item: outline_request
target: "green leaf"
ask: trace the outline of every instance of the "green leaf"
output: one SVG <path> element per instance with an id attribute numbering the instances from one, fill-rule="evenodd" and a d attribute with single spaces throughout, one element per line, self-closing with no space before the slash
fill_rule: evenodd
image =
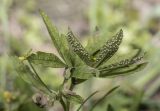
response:
<path id="1" fill-rule="evenodd" d="M 71 48 L 81 59 L 82 60 L 88 65 L 91 65 L 91 61 L 92 59 L 90 55 L 86 50 L 81 44 L 79 41 L 74 35 L 70 29 L 69 30 L 67 34 L 67 40 Z"/>
<path id="2" fill-rule="evenodd" d="M 94 92 L 84 100 L 82 104 L 81 104 L 77 110 L 78 111 L 79 111 L 86 102 L 93 96 L 99 92 L 97 91 Z"/>
<path id="3" fill-rule="evenodd" d="M 118 49 L 120 44 L 121 44 L 123 36 L 123 33 L 122 28 L 116 35 L 105 43 L 106 44 L 101 47 L 103 48 L 101 48 L 99 53 L 96 57 L 96 63 L 95 67 L 98 67 L 99 66 L 104 62 L 108 60 L 116 53 Z"/>
<path id="4" fill-rule="evenodd" d="M 113 64 L 118 63 L 123 60 L 128 59 L 130 60 L 134 58 L 142 56 L 143 55 L 142 51 L 140 54 L 139 51 L 140 50 L 135 49 L 137 50 L 133 50 L 129 52 L 126 54 L 122 54 L 118 53 L 118 50 L 117 53 L 113 55 L 110 59 L 99 67 L 98 66 L 99 69 L 110 65 Z"/>
<path id="5" fill-rule="evenodd" d="M 109 104 L 107 108 L 107 111 L 114 111 L 113 107 Z"/>
<path id="6" fill-rule="evenodd" d="M 97 69 L 87 66 L 81 66 L 79 67 L 75 67 L 73 71 L 72 76 L 73 77 L 80 79 L 88 79 L 92 77 L 97 76 L 99 75 L 99 71 Z"/>
<path id="7" fill-rule="evenodd" d="M 118 88 L 119 88 L 119 86 L 115 86 L 117 87 L 114 87 L 111 89 L 101 98 L 93 105 L 92 104 L 92 109 L 91 107 L 90 111 L 93 111 L 94 108 L 104 100 L 106 100 L 104 99 L 108 96 L 114 91 Z"/>
<path id="8" fill-rule="evenodd" d="M 52 41 L 58 52 L 63 59 L 66 63 L 67 65 L 72 66 L 72 57 L 74 57 L 72 53 L 70 53 L 67 41 L 65 35 L 59 33 L 57 29 L 52 23 L 50 19 L 45 13 L 44 11 L 40 10 L 40 13 L 46 26 L 49 33 L 51 37 Z"/>
<path id="9" fill-rule="evenodd" d="M 127 75 L 132 74 L 136 72 L 140 71 L 145 68 L 148 63 L 146 62 L 143 63 L 130 65 L 131 66 L 126 66 L 121 68 L 113 69 L 112 70 L 100 71 L 100 77 L 110 77 L 123 75 Z"/>
<path id="10" fill-rule="evenodd" d="M 105 66 L 98 68 L 101 70 L 106 70 L 104 71 L 108 70 L 111 70 L 119 68 L 123 68 L 124 66 L 124 68 L 136 63 L 140 62 L 142 60 L 144 56 L 138 56 L 140 57 L 136 57 L 129 59 L 125 59 L 120 61 L 116 63 Z"/>
<path id="11" fill-rule="evenodd" d="M 32 85 L 36 88 L 44 92 L 48 91 L 47 92 L 47 93 L 51 93 L 52 92 L 46 85 L 45 83 L 44 85 L 44 83 L 39 76 L 31 71 L 30 67 L 26 65 L 22 62 L 16 57 L 14 57 L 15 69 L 21 78 L 25 81 L 31 85 Z"/>
<path id="12" fill-rule="evenodd" d="M 61 34 L 61 40 L 58 41 L 61 42 L 60 44 L 62 52 L 63 52 L 64 59 L 67 64 L 67 65 L 72 66 L 77 66 L 75 65 L 80 64 L 81 60 L 80 62 L 80 58 L 79 60 L 76 54 L 74 54 L 74 53 L 70 48 L 67 41 L 66 36 L 67 35 Z"/>
<path id="13" fill-rule="evenodd" d="M 68 66 L 62 62 L 57 56 L 51 53 L 39 52 L 41 51 L 37 52 L 35 53 L 37 54 L 32 54 L 26 58 L 30 61 L 30 62 L 36 64 L 37 65 L 41 65 L 45 67 L 59 68 L 63 68 Z"/>
<path id="14" fill-rule="evenodd" d="M 83 102 L 83 98 L 80 96 L 76 94 L 67 94 L 63 96 L 68 100 L 66 101 L 69 101 L 74 103 L 81 104 Z"/>

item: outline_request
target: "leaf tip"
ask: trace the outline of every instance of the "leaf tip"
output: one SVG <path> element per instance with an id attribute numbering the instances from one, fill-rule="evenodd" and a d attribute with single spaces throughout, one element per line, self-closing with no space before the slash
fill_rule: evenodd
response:
<path id="1" fill-rule="evenodd" d="M 119 35 L 122 35 L 123 37 L 123 30 L 121 29 L 120 28 Z"/>

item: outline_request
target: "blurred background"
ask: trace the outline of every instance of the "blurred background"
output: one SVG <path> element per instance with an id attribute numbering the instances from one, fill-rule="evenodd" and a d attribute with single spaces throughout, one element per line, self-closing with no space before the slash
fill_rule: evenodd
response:
<path id="1" fill-rule="evenodd" d="M 61 32 L 66 33 L 69 26 L 85 46 L 89 37 L 92 37 L 96 26 L 98 26 L 100 30 L 101 40 L 104 41 L 116 33 L 121 27 L 124 32 L 124 39 L 122 44 L 118 53 L 123 54 L 132 53 L 133 49 L 137 47 L 142 49 L 146 53 L 146 60 L 150 62 L 145 69 L 135 74 L 123 77 L 100 79 L 93 78 L 77 86 L 75 90 L 80 95 L 85 98 L 91 93 L 97 90 L 103 91 L 92 98 L 85 106 L 83 110 L 87 111 L 98 98 L 102 97 L 103 93 L 113 87 L 120 84 L 120 88 L 99 104 L 95 109 L 95 111 L 106 111 L 107 104 L 111 104 L 116 111 L 160 111 L 160 0 L 0 0 L 0 111 L 45 111 L 46 109 L 41 109 L 32 103 L 32 96 L 35 92 L 35 88 L 25 83 L 16 73 L 12 67 L 13 65 L 10 58 L 15 55 L 19 56 L 25 54 L 28 50 L 33 49 L 33 51 L 44 51 L 57 53 L 48 34 L 45 26 L 39 14 L 38 9 L 42 9 L 52 18 L 53 22 Z M 62 69 L 56 70 L 58 69 L 44 68 L 40 67 L 38 70 L 42 79 L 44 80 L 46 84 L 56 90 L 62 82 Z M 50 111 L 63 111 L 58 103 L 55 103 L 54 107 L 46 110 Z"/>

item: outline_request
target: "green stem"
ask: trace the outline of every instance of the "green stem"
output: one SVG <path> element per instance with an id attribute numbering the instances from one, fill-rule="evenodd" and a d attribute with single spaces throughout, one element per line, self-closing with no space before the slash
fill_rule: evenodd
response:
<path id="1" fill-rule="evenodd" d="M 75 78 L 71 78 L 71 84 L 69 89 L 71 92 L 74 88 L 75 84 L 74 85 L 75 81 Z M 70 111 L 70 101 L 67 101 L 67 107 L 68 111 Z"/>
<path id="2" fill-rule="evenodd" d="M 65 103 L 62 97 L 62 94 L 61 94 L 64 88 L 65 83 L 69 80 L 64 77 L 63 83 L 62 84 L 59 89 L 59 93 L 61 100 L 60 98 L 60 102 L 64 110 L 65 111 L 69 111 L 70 110 L 69 103 L 66 99 L 66 101 Z M 65 68 L 63 75 L 65 76 L 66 72 L 66 70 Z M 69 89 L 70 89 L 70 88 L 69 87 Z"/>
<path id="3" fill-rule="evenodd" d="M 65 111 L 70 111 L 70 101 L 69 101 L 66 99 L 65 103 L 61 96 L 60 97 L 61 97 L 60 102 L 64 110 Z M 66 79 L 65 76 L 62 84 L 59 89 L 59 91 L 60 95 L 62 94 L 61 93 L 63 89 L 65 84 L 69 79 Z M 72 91 L 75 85 L 74 82 L 75 84 L 75 79 L 73 78 L 71 78 L 71 84 L 69 88 L 70 91 Z M 63 74 L 64 76 L 66 73 L 66 68 Z M 72 73 L 72 72 L 71 71 L 71 73 Z"/>
<path id="4" fill-rule="evenodd" d="M 62 91 L 66 82 L 67 82 L 67 78 L 66 80 L 65 76 L 63 82 L 59 89 L 59 91 Z M 63 75 L 64 77 L 66 73 L 66 67 L 63 73 Z"/>

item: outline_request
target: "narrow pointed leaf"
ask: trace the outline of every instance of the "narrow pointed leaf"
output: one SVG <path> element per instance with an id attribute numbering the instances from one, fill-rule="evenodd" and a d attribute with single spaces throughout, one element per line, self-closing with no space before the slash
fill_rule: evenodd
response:
<path id="1" fill-rule="evenodd" d="M 121 68 L 114 69 L 105 71 L 101 71 L 100 73 L 100 77 L 111 77 L 123 75 L 127 75 L 132 74 L 136 72 L 140 71 L 145 68 L 148 63 L 146 61 L 145 63 L 130 65 L 132 66 L 128 66 Z"/>
<path id="2" fill-rule="evenodd" d="M 124 66 L 124 68 L 136 63 L 140 62 L 141 60 L 142 62 L 143 56 L 138 56 L 140 57 L 135 57 L 131 59 L 126 59 L 122 60 L 119 62 L 113 64 L 107 65 L 109 66 L 104 66 L 98 69 L 103 70 L 111 70 L 119 68 L 123 68 Z"/>
<path id="3" fill-rule="evenodd" d="M 58 52 L 62 58 L 66 63 L 67 65 L 72 66 L 71 60 L 71 56 L 72 57 L 74 56 L 70 53 L 69 48 L 67 44 L 67 41 L 65 35 L 59 33 L 57 29 L 52 23 L 52 22 L 48 16 L 46 15 L 44 11 L 40 10 L 40 13 L 46 26 L 49 33 L 51 37 L 53 43 Z"/>
<path id="4" fill-rule="evenodd" d="M 92 110 L 105 99 L 106 99 L 107 95 L 108 96 L 114 91 L 118 88 L 119 88 L 119 86 L 115 86 L 117 87 L 114 87 L 110 90 L 101 98 L 93 105 L 92 104 L 92 109 L 91 107 L 90 111 L 94 111 Z"/>
<path id="5" fill-rule="evenodd" d="M 41 65 L 45 67 L 59 68 L 63 68 L 68 66 L 62 62 L 57 56 L 51 53 L 40 52 L 40 51 L 34 54 L 32 54 L 26 58 L 28 59 L 28 60 L 33 63 L 37 65 Z"/>
<path id="6" fill-rule="evenodd" d="M 96 94 L 99 92 L 97 91 L 94 92 L 84 100 L 82 104 L 81 104 L 77 110 L 78 111 L 79 111 L 88 100 Z"/>
<path id="7" fill-rule="evenodd" d="M 15 63 L 15 69 L 19 75 L 23 80 L 31 85 L 32 85 L 36 88 L 44 92 L 48 91 L 47 92 L 47 93 L 51 93 L 52 91 L 45 85 L 44 84 L 42 80 L 39 79 L 41 78 L 30 70 L 29 66 L 26 65 L 22 62 L 18 60 L 19 59 L 15 57 L 14 61 Z"/>
<path id="8" fill-rule="evenodd" d="M 96 63 L 95 67 L 97 67 L 103 63 L 104 62 L 108 60 L 116 53 L 118 49 L 120 44 L 121 44 L 123 36 L 123 32 L 121 29 L 116 35 L 105 43 L 105 45 L 103 45 L 101 49 L 100 50 L 100 51 L 96 58 Z"/>
<path id="9" fill-rule="evenodd" d="M 137 50 L 133 50 L 129 52 L 126 54 L 121 54 L 117 51 L 118 52 L 111 57 L 113 58 L 111 58 L 106 62 L 99 67 L 97 68 L 102 68 L 108 66 L 112 64 L 118 63 L 123 60 L 127 60 L 125 59 L 131 60 L 137 57 L 138 57 L 142 56 L 142 60 L 144 55 L 143 52 L 139 53 L 139 50 L 135 49 Z"/>
<path id="10" fill-rule="evenodd" d="M 90 55 L 86 50 L 81 44 L 78 39 L 74 36 L 71 30 L 69 29 L 67 36 L 67 39 L 70 46 L 75 53 L 88 65 L 92 64 L 91 63 L 91 56 Z"/>

